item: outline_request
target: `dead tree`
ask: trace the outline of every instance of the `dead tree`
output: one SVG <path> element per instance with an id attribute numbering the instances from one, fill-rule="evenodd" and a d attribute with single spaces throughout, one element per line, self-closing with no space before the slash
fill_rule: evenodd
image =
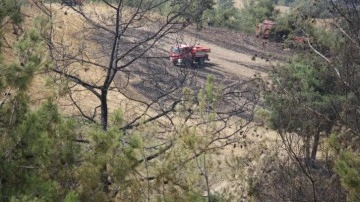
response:
<path id="1" fill-rule="evenodd" d="M 51 30 L 45 33 L 51 56 L 56 63 L 52 71 L 56 73 L 54 78 L 59 80 L 66 81 L 65 91 L 70 94 L 70 99 L 81 115 L 92 122 L 100 124 L 105 131 L 108 127 L 108 118 L 109 114 L 108 93 L 117 93 L 141 105 L 143 112 L 129 120 L 121 129 L 128 130 L 140 124 L 140 118 L 146 116 L 145 123 L 164 118 L 168 119 L 170 114 L 175 111 L 176 105 L 182 101 L 182 88 L 188 86 L 195 90 L 200 88 L 206 77 L 204 73 L 189 68 L 174 68 L 168 63 L 167 44 L 182 41 L 182 32 L 189 24 L 192 8 L 196 1 L 186 1 L 174 5 L 169 0 L 155 1 L 146 0 L 134 2 L 130 5 L 124 1 L 113 3 L 106 1 L 90 4 L 85 3 L 83 7 L 60 7 L 56 4 L 44 4 L 38 1 L 34 1 L 38 6 L 52 21 Z M 251 82 L 245 81 L 238 81 L 234 79 L 224 84 L 224 90 L 223 101 L 230 103 L 226 109 L 219 109 L 218 119 L 224 121 L 236 116 L 246 116 L 251 119 L 251 110 L 256 104 L 258 97 L 257 93 L 251 90 Z M 99 100 L 99 105 L 93 107 L 92 113 L 76 97 L 74 92 L 89 92 Z M 77 24 L 72 25 L 71 20 L 66 18 L 69 14 L 75 17 L 74 21 L 81 22 L 81 27 Z M 89 74 L 97 74 L 97 80 L 88 78 Z M 168 7 L 166 13 L 161 10 L 166 4 Z M 70 37 L 77 40 L 68 41 Z M 156 111 L 150 115 L 149 110 Z M 63 20 L 57 20 L 62 15 Z M 219 78 L 216 82 L 222 82 Z"/>

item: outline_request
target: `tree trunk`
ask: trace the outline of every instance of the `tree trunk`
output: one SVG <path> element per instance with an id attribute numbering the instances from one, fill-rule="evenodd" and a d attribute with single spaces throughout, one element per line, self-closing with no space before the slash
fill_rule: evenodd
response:
<path id="1" fill-rule="evenodd" d="M 311 136 L 307 135 L 305 137 L 305 158 L 307 161 L 310 157 L 310 137 Z"/>
<path id="2" fill-rule="evenodd" d="M 314 137 L 314 139 L 312 147 L 311 158 L 310 156 L 312 164 L 314 164 L 316 159 L 316 156 L 319 144 L 320 136 L 320 131 L 317 131 Z"/>
<path id="3" fill-rule="evenodd" d="M 306 165 L 309 165 L 310 163 L 310 156 L 311 140 L 310 142 L 311 137 L 308 132 L 305 137 L 305 141 L 304 144 L 305 142 L 304 148 L 305 146 L 305 161 Z"/>
<path id="4" fill-rule="evenodd" d="M 101 104 L 101 121 L 102 129 L 106 131 L 107 130 L 108 122 L 108 115 L 107 98 L 107 89 L 103 89 L 102 91 L 101 89 L 101 100 L 100 98 Z"/>

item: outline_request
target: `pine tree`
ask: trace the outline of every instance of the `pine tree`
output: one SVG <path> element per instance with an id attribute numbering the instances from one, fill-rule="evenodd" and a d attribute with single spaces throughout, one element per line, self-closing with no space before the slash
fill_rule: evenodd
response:
<path id="1" fill-rule="evenodd" d="M 29 106 L 29 96 L 28 92 L 29 86 L 36 73 L 50 64 L 45 55 L 44 45 L 38 32 L 34 28 L 27 31 L 15 33 L 18 37 L 13 44 L 9 44 L 12 40 L 7 41 L 7 51 L 4 51 L 0 63 L 0 131 L 1 135 L 0 142 L 0 191 L 1 201 L 55 201 L 64 199 L 74 185 L 71 181 L 72 169 L 75 164 L 78 151 L 78 146 L 74 144 L 74 126 L 71 120 L 63 120 L 51 98 L 36 110 L 31 110 Z M 20 9 L 21 1 L 1 1 L 0 12 L 0 23 L 2 27 L 2 39 L 6 38 L 10 28 L 20 28 L 22 23 Z"/>

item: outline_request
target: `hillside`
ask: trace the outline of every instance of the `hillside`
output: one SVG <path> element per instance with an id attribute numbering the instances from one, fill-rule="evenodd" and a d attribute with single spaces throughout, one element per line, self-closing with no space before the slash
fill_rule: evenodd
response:
<path id="1" fill-rule="evenodd" d="M 360 64 L 359 11 L 354 8 L 355 2 L 327 1 L 320 5 L 312 2 L 300 3 L 291 15 L 280 15 L 274 9 L 272 0 L 256 0 L 253 5 L 240 10 L 233 7 L 231 0 L 214 7 L 212 0 L 192 0 L 186 1 L 158 0 L 93 1 L 77 0 L 49 1 L 29 0 L 7 0 L 0 3 L 0 201 L 64 201 L 68 202 L 83 201 L 213 202 L 232 201 L 236 202 L 257 201 L 359 201 L 360 164 L 359 149 Z M 236 8 L 241 8 L 244 1 L 235 1 Z M 281 13 L 287 12 L 288 7 L 277 7 Z M 274 19 L 275 24 L 263 19 Z"/>
<path id="2" fill-rule="evenodd" d="M 196 73 L 197 81 L 200 85 L 204 83 L 207 75 L 213 75 L 217 83 L 222 83 L 226 85 L 243 81 L 254 78 L 254 75 L 259 74 L 265 78 L 270 67 L 270 63 L 266 62 L 268 60 L 275 63 L 280 60 L 284 60 L 286 56 L 290 52 L 283 51 L 280 46 L 273 44 L 269 44 L 263 45 L 262 41 L 250 35 L 250 36 L 224 29 L 214 28 L 210 27 L 200 31 L 190 27 L 181 33 L 181 35 L 187 43 L 195 43 L 207 46 L 211 49 L 210 60 L 204 69 L 193 69 Z M 53 5 L 57 26 L 57 35 L 62 37 L 66 40 L 68 44 L 77 44 L 82 43 L 80 38 L 76 35 L 81 29 L 83 23 L 77 14 L 67 7 L 59 7 L 59 5 Z M 126 97 L 133 99 L 138 99 L 143 100 L 152 96 L 141 84 L 143 77 L 134 75 L 130 78 L 132 82 L 121 91 L 125 93 L 125 97 L 116 93 L 109 95 L 109 107 L 111 111 L 117 108 L 119 103 L 127 103 L 126 106 L 131 108 Z M 75 66 L 73 71 L 77 71 L 80 76 L 93 83 L 97 83 L 101 82 L 99 75 L 104 73 L 101 69 L 88 67 Z M 93 98 L 85 91 L 80 90 L 82 93 L 74 95 L 75 100 L 78 100 L 79 104 L 87 108 L 92 109 L 98 105 L 97 98 Z M 164 56 L 168 55 L 167 51 L 174 42 L 178 34 L 172 36 L 170 35 L 159 42 L 164 48 L 160 54 Z M 89 10 L 96 9 L 97 15 L 105 15 L 107 11 L 97 5 L 85 5 L 82 9 Z M 59 100 L 63 110 L 67 112 L 76 112 L 72 105 L 66 102 L 67 98 Z M 46 83 L 39 81 L 35 81 L 33 89 L 42 89 Z M 26 9 L 29 16 L 34 16 L 39 11 Z M 97 44 L 91 43 L 87 43 L 87 47 L 91 49 L 96 49 Z M 154 53 L 157 57 L 159 53 Z M 32 96 L 37 100 L 37 96 Z M 35 91 L 34 94 L 39 94 Z M 256 59 L 253 59 L 254 55 Z M 132 107 L 137 108 L 137 106 Z"/>
<path id="3" fill-rule="evenodd" d="M 271 42 L 264 44 L 262 40 L 252 36 L 220 28 L 208 27 L 202 30 L 198 30 L 191 26 L 179 33 L 173 34 L 162 38 L 156 50 L 148 52 L 147 57 L 159 56 L 167 58 L 153 63 L 150 71 L 145 74 L 140 69 L 147 62 L 140 60 L 133 64 L 128 70 L 118 73 L 113 86 L 117 88 L 109 92 L 108 103 L 109 113 L 113 113 L 116 109 L 121 108 L 124 113 L 125 121 L 130 124 L 133 118 L 146 113 L 147 117 L 157 116 L 161 108 L 171 103 L 169 99 L 150 108 L 145 103 L 152 103 L 159 95 L 159 84 L 163 85 L 162 89 L 171 89 L 170 83 L 166 83 L 162 79 L 177 80 L 177 75 L 183 71 L 181 68 L 172 66 L 168 60 L 168 50 L 180 36 L 185 43 L 196 43 L 211 48 L 210 59 L 202 69 L 195 68 L 189 69 L 187 74 L 191 75 L 190 87 L 196 91 L 204 85 L 208 76 L 213 76 L 215 85 L 222 85 L 230 92 L 240 90 L 246 91 L 252 88 L 247 82 L 259 77 L 266 78 L 273 64 L 286 59 L 291 53 L 282 50 L 282 46 Z M 61 37 L 62 43 L 66 43 L 76 47 L 80 46 L 83 42 L 88 50 L 101 50 L 102 44 L 98 44 L 97 39 L 87 35 L 92 33 L 84 33 L 88 41 L 83 41 L 85 37 L 81 34 L 84 23 L 78 13 L 70 8 L 54 4 L 52 8 L 54 12 L 56 27 L 56 36 Z M 78 116 L 84 113 L 90 113 L 100 104 L 99 99 L 80 86 L 74 86 L 71 96 L 66 95 L 59 97 L 58 102 L 63 112 L 72 116 Z M 106 72 L 96 67 L 74 63 L 71 67 L 71 71 L 76 72 L 76 75 L 94 84 L 101 84 Z M 252 115 L 252 107 L 260 103 L 252 103 L 251 93 L 245 97 L 237 98 L 227 104 L 220 104 L 219 110 L 231 111 L 234 104 L 241 102 L 249 102 L 249 111 L 231 117 L 232 122 L 246 122 Z M 265 141 L 255 137 L 260 135 L 264 138 L 274 139 L 273 133 L 264 128 L 258 127 L 252 131 L 255 124 L 251 122 L 248 127 L 241 129 L 252 134 L 255 139 L 239 140 L 243 142 Z M 46 86 L 43 78 L 37 76 L 31 89 L 33 99 L 39 101 L 41 92 Z M 237 155 L 247 155 L 247 150 L 239 144 L 236 148 L 229 146 L 222 150 L 220 156 Z M 86 12 L 95 12 L 99 16 L 106 16 L 108 11 L 100 4 L 86 4 L 81 8 Z M 214 189 L 223 189 L 227 182 L 223 180 L 225 176 L 221 175 L 214 178 Z M 229 125 L 222 131 L 222 135 L 230 134 L 237 130 Z M 86 56 L 93 62 L 102 62 L 96 54 L 90 55 L 90 51 Z M 27 8 L 25 10 L 29 16 L 35 16 L 39 10 Z M 166 117 L 156 120 L 161 124 L 168 124 Z M 81 106 L 82 112 L 80 114 L 77 106 Z M 159 78 L 151 83 L 147 81 Z M 161 77 L 154 77 L 161 72 Z M 161 63 L 160 67 L 152 66 Z M 146 33 L 147 29 L 140 31 Z M 239 142 L 234 136 L 235 141 Z"/>
<path id="4" fill-rule="evenodd" d="M 181 193 L 189 184 L 203 196 L 232 187 L 233 182 L 229 181 L 226 173 L 232 170 L 225 164 L 234 158 L 246 158 L 257 153 L 257 157 L 250 159 L 251 165 L 241 165 L 249 169 L 258 165 L 257 158 L 265 156 L 262 150 L 271 148 L 276 141 L 275 133 L 260 123 L 254 122 L 255 112 L 264 105 L 261 96 L 261 86 L 275 63 L 285 60 L 291 53 L 282 49 L 281 45 L 264 41 L 253 36 L 220 28 L 210 27 L 200 30 L 190 24 L 181 16 L 169 23 L 168 19 L 152 11 L 145 14 L 131 7 L 120 7 L 122 12 L 114 13 L 115 7 L 100 3 L 86 3 L 82 6 L 71 7 L 55 3 L 40 3 L 38 4 L 26 4 L 21 10 L 24 16 L 23 33 L 34 33 L 33 39 L 41 39 L 43 43 L 39 43 L 40 58 L 49 62 L 38 70 L 28 87 L 29 103 L 30 110 L 24 119 L 29 117 L 29 127 L 21 131 L 21 137 L 3 138 L 6 145 L 18 144 L 22 139 L 35 142 L 23 144 L 26 150 L 28 145 L 32 148 L 24 152 L 26 162 L 45 156 L 52 161 L 43 169 L 35 169 L 34 177 L 47 178 L 47 172 L 52 172 L 53 167 L 61 169 L 48 174 L 52 179 L 61 180 L 65 175 L 63 183 L 81 193 L 80 197 L 85 201 L 91 191 L 97 197 L 113 197 L 115 201 L 130 201 L 126 192 L 118 192 L 118 185 L 125 186 L 132 197 L 143 197 L 138 193 L 133 193 L 133 185 L 139 191 L 144 187 L 155 192 L 146 194 L 150 201 L 160 195 L 159 188 L 163 187 L 162 192 Z M 175 43 L 191 45 L 199 44 L 210 48 L 209 59 L 204 65 L 176 66 L 169 61 L 169 50 Z M 211 179 L 204 183 L 199 165 L 200 161 L 212 166 L 204 166 L 211 174 Z M 15 55 L 16 48 L 10 47 L 8 52 L 3 52 L 9 62 L 21 63 Z M 15 41 L 24 36 L 17 38 L 13 36 L 13 27 L 9 26 L 5 31 L 5 37 Z M 63 166 L 70 170 L 57 176 Z M 64 188 L 54 182 L 54 190 Z M 42 153 L 38 155 L 26 155 L 34 151 Z M 104 194 L 107 190 L 108 188 L 114 195 Z M 39 120 L 36 117 L 36 110 L 40 110 Z M 48 190 L 35 188 L 41 193 Z M 39 54 L 30 48 L 33 52 L 24 54 Z M 24 168 L 20 161 L 19 169 Z M 126 180 L 121 177 L 127 173 Z M 67 148 L 74 149 L 67 153 Z M 55 112 L 58 106 L 60 113 Z M 192 186 L 193 180 L 198 183 Z M 129 186 L 127 179 L 133 184 Z M 11 129 L 7 134 L 12 135 Z M 63 192 L 69 191 L 65 187 Z M 16 160 L 10 162 L 16 164 Z"/>

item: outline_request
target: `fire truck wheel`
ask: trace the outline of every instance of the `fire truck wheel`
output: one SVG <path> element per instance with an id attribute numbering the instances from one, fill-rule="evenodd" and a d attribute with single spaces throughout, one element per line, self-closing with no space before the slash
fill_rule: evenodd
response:
<path id="1" fill-rule="evenodd" d="M 184 66 L 187 67 L 191 67 L 191 60 L 187 59 L 185 59 L 184 62 Z"/>
<path id="2" fill-rule="evenodd" d="M 203 67 L 205 63 L 205 59 L 204 58 L 200 58 L 198 62 L 198 67 L 201 68 Z"/>

